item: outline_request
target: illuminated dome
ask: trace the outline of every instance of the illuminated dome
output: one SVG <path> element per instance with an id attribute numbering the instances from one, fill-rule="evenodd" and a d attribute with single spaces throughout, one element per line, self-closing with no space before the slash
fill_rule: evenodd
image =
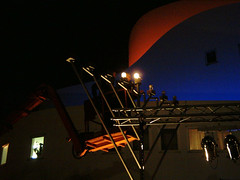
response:
<path id="1" fill-rule="evenodd" d="M 156 91 L 159 92 L 165 90 L 170 100 L 173 95 L 177 96 L 179 100 L 240 100 L 240 20 L 240 1 L 179 1 L 153 10 L 141 17 L 133 28 L 131 33 L 129 45 L 129 67 L 128 72 L 132 73 L 135 71 L 141 72 L 143 81 L 141 86 L 143 90 L 147 90 L 149 84 L 153 84 Z"/>

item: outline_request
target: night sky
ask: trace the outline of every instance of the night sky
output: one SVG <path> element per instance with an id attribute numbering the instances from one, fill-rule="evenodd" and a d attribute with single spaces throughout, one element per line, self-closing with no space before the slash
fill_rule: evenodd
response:
<path id="1" fill-rule="evenodd" d="M 1 99 L 1 112 L 2 116 L 18 107 L 35 88 L 42 83 L 46 83 L 57 89 L 76 84 L 79 84 L 70 65 L 65 60 L 71 56 L 77 59 L 77 66 L 94 65 L 100 72 L 119 72 L 128 67 L 128 42 L 131 29 L 139 18 L 148 11 L 173 1 L 174 0 L 152 0 L 138 1 L 134 0 L 128 1 L 112 0 L 94 1 L 70 0 L 66 1 L 43 0 L 39 1 L 8 1 L 1 5 Z"/>

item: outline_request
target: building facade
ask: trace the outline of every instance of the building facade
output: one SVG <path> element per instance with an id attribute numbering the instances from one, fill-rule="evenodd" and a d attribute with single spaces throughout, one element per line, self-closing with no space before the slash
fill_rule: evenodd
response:
<path id="1" fill-rule="evenodd" d="M 132 73 L 136 71 L 140 72 L 142 79 L 141 89 L 147 91 L 149 83 L 154 85 L 158 98 L 162 89 L 166 91 L 170 101 L 175 94 L 181 105 L 239 103 L 240 97 L 240 78 L 239 74 L 240 60 L 240 4 L 236 1 L 179 1 L 153 10 L 140 18 L 134 27 L 130 39 L 129 51 L 130 65 L 127 72 Z M 81 159 L 75 159 L 72 154 L 72 144 L 69 140 L 69 136 L 56 109 L 51 104 L 38 109 L 14 124 L 13 129 L 1 136 L 0 141 L 1 152 L 0 179 L 6 180 L 19 179 L 34 179 L 38 180 L 49 179 L 61 179 L 66 180 L 89 179 L 129 179 L 125 170 L 115 151 L 106 152 L 100 151 L 89 153 Z M 198 180 L 235 180 L 240 179 L 239 161 L 230 160 L 224 139 L 229 133 L 240 139 L 240 123 L 237 118 L 228 122 L 182 123 L 176 131 L 177 124 L 166 125 L 151 155 L 145 165 L 144 179 L 152 179 L 154 174 L 154 179 L 175 180 L 191 179 Z M 83 99 L 77 101 L 83 94 L 77 86 L 58 91 L 76 128 L 80 132 L 85 132 Z M 215 139 L 217 145 L 217 155 L 213 161 L 207 163 L 205 154 L 201 145 L 202 139 L 208 135 Z M 151 148 L 163 125 L 150 126 L 145 130 L 144 139 L 145 157 Z M 134 179 L 140 179 L 140 172 L 138 167 L 127 147 L 120 150 L 129 169 Z M 159 29 L 167 28 L 150 41 L 152 42 L 146 43 L 145 39 L 152 39 L 147 36 L 143 38 L 147 33 L 154 35 Z M 101 126 L 90 122 L 90 131 L 97 132 L 101 130 Z M 131 143 L 137 158 L 139 153 L 136 142 Z M 179 20 L 170 22 L 170 18 L 178 20 L 179 14 L 183 15 Z M 165 153 L 164 159 L 158 168 L 159 161 Z M 163 24 L 169 20 L 169 24 Z M 150 106 L 156 102 L 150 102 Z M 97 116 L 95 121 L 99 122 Z M 196 7 L 200 8 L 197 12 Z"/>
<path id="2" fill-rule="evenodd" d="M 146 14 L 136 23 L 131 34 L 129 48 L 129 57 L 131 66 L 128 72 L 139 71 L 143 75 L 142 88 L 147 89 L 149 84 L 153 84 L 155 89 L 160 92 L 163 90 L 167 91 L 170 96 L 176 95 L 181 100 L 239 100 L 239 70 L 240 61 L 239 44 L 240 40 L 239 29 L 239 3 L 233 3 L 229 1 L 204 1 L 200 2 L 196 1 L 179 1 L 153 10 Z M 217 3 L 227 3 L 224 6 Z M 218 5 L 220 7 L 212 7 Z"/>

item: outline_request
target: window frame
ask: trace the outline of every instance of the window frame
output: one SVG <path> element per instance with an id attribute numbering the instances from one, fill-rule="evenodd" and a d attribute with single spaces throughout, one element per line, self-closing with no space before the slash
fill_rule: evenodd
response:
<path id="1" fill-rule="evenodd" d="M 207 51 L 205 55 L 205 62 L 206 66 L 207 66 L 218 63 L 217 58 L 217 54 L 215 49 L 209 51 Z M 211 61 L 208 59 L 213 58 L 216 60 L 212 61 L 211 59 Z"/>
<path id="2" fill-rule="evenodd" d="M 45 142 L 46 138 L 45 135 L 42 135 L 38 136 L 32 136 L 31 139 L 30 152 L 29 159 L 32 160 L 42 159 L 43 157 L 45 146 Z M 38 138 L 43 138 L 43 139 L 40 143 L 44 144 L 43 145 L 40 153 L 42 153 L 38 156 L 34 157 L 33 156 L 37 155 L 34 151 L 33 146 L 35 138 L 36 139 L 40 139 Z M 40 146 L 39 148 L 41 148 Z"/>
<path id="3" fill-rule="evenodd" d="M 1 155 L 0 162 L 0 166 L 3 166 L 7 164 L 8 155 L 9 151 L 9 147 L 10 143 L 6 143 L 2 145 L 1 148 Z"/>

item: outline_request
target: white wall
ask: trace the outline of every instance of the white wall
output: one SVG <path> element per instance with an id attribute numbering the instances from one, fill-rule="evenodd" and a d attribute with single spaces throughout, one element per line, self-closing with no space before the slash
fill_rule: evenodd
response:
<path id="1" fill-rule="evenodd" d="M 7 164 L 0 168 L 0 178 L 5 180 L 10 179 L 62 179 L 66 180 L 85 179 L 98 179 L 102 180 L 109 179 L 128 179 L 128 176 L 123 167 L 117 155 L 114 151 L 109 153 L 101 152 L 90 153 L 80 160 L 73 159 L 71 152 L 72 144 L 66 141 L 67 133 L 55 109 L 49 109 L 31 113 L 28 117 L 24 118 L 14 125 L 14 129 L 0 138 L 0 144 L 10 143 Z M 156 179 L 172 180 L 173 179 L 195 179 L 193 180 L 229 178 L 227 179 L 240 179 L 239 162 L 235 163 L 226 158 L 226 152 L 224 151 L 219 153 L 218 164 L 217 168 L 213 169 L 205 162 L 203 152 L 201 151 L 189 152 L 188 132 L 188 128 L 196 127 L 196 125 L 181 125 L 178 131 L 178 142 L 179 150 L 169 150 L 163 162 L 156 175 Z M 45 136 L 44 150 L 42 158 L 34 160 L 30 159 L 30 154 L 31 138 L 35 136 L 41 136 Z M 163 152 L 160 146 L 160 139 L 150 158 L 146 165 L 145 179 L 150 179 Z M 126 146 L 121 152 L 134 178 L 139 180 L 139 171 L 136 164 L 130 154 Z M 83 132 L 83 111 L 82 107 L 69 107 L 68 111 L 77 126 Z M 150 144 L 151 145 L 160 128 L 159 126 L 155 127 L 151 126 L 149 130 Z M 146 156 L 148 151 L 144 152 Z M 237 128 L 240 124 L 236 124 Z M 138 152 L 136 154 L 138 158 Z"/>

